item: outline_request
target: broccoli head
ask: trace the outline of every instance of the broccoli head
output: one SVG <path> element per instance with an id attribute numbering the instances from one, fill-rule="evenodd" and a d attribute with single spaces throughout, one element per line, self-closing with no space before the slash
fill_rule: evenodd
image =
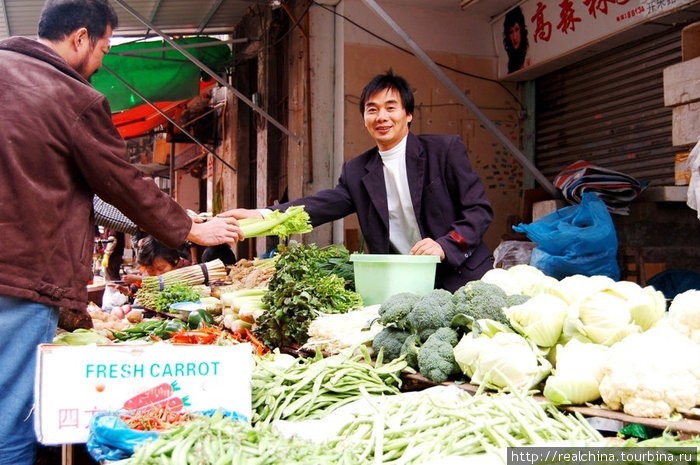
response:
<path id="1" fill-rule="evenodd" d="M 420 339 L 417 334 L 412 334 L 407 337 L 402 346 L 400 351 L 401 356 L 405 356 L 405 360 L 410 368 L 418 370 L 418 354 L 420 350 L 421 343 Z"/>
<path id="2" fill-rule="evenodd" d="M 401 292 L 388 297 L 381 305 L 378 311 L 380 323 L 385 326 L 392 324 L 398 328 L 404 330 L 408 330 L 409 328 L 406 318 L 411 311 L 414 305 L 421 297 L 420 295 L 408 292 Z"/>
<path id="3" fill-rule="evenodd" d="M 410 334 L 409 332 L 388 325 L 375 335 L 372 346 L 373 350 L 378 354 L 383 347 L 383 361 L 387 362 L 398 358 L 401 354 L 402 345 Z"/>
<path id="4" fill-rule="evenodd" d="M 456 331 L 450 328 L 444 327 L 435 331 L 423 344 L 420 349 L 417 359 L 419 372 L 432 381 L 438 383 L 446 382 L 452 376 L 460 373 L 460 369 L 455 360 L 453 348 L 458 343 L 458 335 Z"/>
<path id="5" fill-rule="evenodd" d="M 507 307 L 509 307 L 522 304 L 526 302 L 531 297 L 523 294 L 511 294 L 506 297 Z"/>
<path id="6" fill-rule="evenodd" d="M 452 298 L 452 294 L 448 291 L 443 289 L 434 289 L 423 296 L 414 304 L 413 308 L 407 317 L 412 332 L 417 333 L 421 341 L 426 341 L 430 335 L 434 333 L 438 328 L 449 327 L 452 319 L 456 313 Z"/>
<path id="7" fill-rule="evenodd" d="M 473 320 L 484 319 L 489 319 L 497 321 L 510 326 L 509 320 L 502 309 L 509 306 L 506 293 L 499 286 L 479 280 L 469 282 L 454 292 L 453 299 L 456 314 L 463 314 Z"/>

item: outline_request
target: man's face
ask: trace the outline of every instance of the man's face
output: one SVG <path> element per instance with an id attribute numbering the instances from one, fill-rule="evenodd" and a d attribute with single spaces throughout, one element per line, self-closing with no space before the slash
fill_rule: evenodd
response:
<path id="1" fill-rule="evenodd" d="M 381 151 L 389 150 L 399 143 L 407 134 L 409 130 L 408 125 L 412 120 L 412 115 L 407 113 L 402 103 L 400 95 L 398 91 L 394 89 L 384 89 L 370 96 L 365 104 L 364 113 L 364 123 L 369 133 L 374 140 Z"/>
<path id="2" fill-rule="evenodd" d="M 98 68 L 102 66 L 102 59 L 110 51 L 110 46 L 109 41 L 112 34 L 112 30 L 111 26 L 108 26 L 103 37 L 93 44 L 89 39 L 86 39 L 84 44 L 82 44 L 80 50 L 81 56 L 79 61 L 75 68 L 78 73 L 87 80 L 96 72 Z"/>

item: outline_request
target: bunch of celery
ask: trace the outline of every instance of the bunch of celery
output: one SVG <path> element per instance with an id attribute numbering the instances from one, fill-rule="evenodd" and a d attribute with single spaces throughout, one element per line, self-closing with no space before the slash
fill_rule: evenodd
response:
<path id="1" fill-rule="evenodd" d="M 313 228 L 308 214 L 305 210 L 303 205 L 289 207 L 286 211 L 275 210 L 264 218 L 249 218 L 239 220 L 239 224 L 243 233 L 245 238 L 268 236 L 278 236 L 282 239 L 286 239 L 290 234 L 302 234 L 310 232 Z"/>

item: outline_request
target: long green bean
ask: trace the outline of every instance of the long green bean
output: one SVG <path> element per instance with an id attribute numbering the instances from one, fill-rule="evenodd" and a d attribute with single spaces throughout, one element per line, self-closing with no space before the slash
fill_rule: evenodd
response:
<path id="1" fill-rule="evenodd" d="M 401 371 L 408 365 L 401 358 L 385 364 L 372 363 L 366 347 L 362 345 L 357 348 L 324 358 L 319 356 L 301 360 L 282 369 L 275 363 L 274 354 L 257 358 L 253 373 L 252 392 L 253 422 L 268 425 L 275 420 L 300 420 L 318 418 L 342 406 L 362 398 L 361 388 L 374 395 L 394 395 L 399 393 Z"/>

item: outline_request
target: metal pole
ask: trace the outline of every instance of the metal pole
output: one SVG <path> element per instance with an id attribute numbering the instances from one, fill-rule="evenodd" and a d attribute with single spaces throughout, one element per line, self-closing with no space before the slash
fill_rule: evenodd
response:
<path id="1" fill-rule="evenodd" d="M 466 95 L 444 72 L 399 26 L 374 0 L 361 0 L 391 27 L 407 43 L 414 53 L 423 63 L 457 98 L 463 105 L 467 107 L 494 136 L 511 152 L 522 166 L 527 169 L 549 194 L 554 198 L 561 198 L 560 192 L 552 184 L 512 142 Z"/>
<path id="2" fill-rule="evenodd" d="M 194 64 L 213 78 L 220 84 L 228 89 L 235 95 L 272 124 L 299 144 L 301 143 L 301 138 L 294 134 L 261 108 L 256 105 L 249 99 L 201 61 L 188 52 L 171 38 L 143 17 L 123 0 L 114 0 L 136 18 L 140 22 L 160 36 L 176 50 L 180 52 Z"/>

